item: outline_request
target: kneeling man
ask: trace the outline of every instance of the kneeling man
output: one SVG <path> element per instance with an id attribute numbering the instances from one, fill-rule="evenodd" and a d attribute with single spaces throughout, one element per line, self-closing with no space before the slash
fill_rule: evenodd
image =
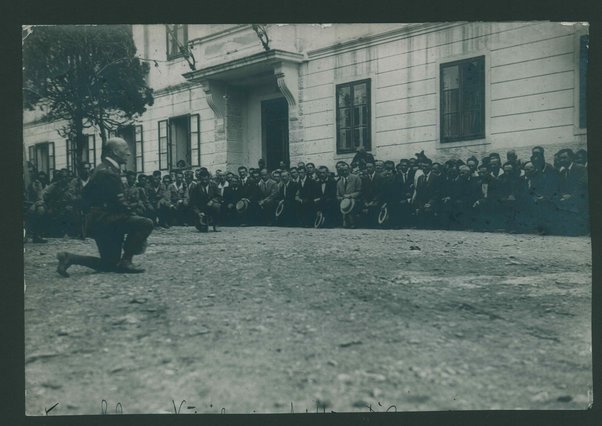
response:
<path id="1" fill-rule="evenodd" d="M 82 202 L 86 216 L 85 234 L 95 239 L 101 257 L 85 256 L 62 252 L 57 255 L 59 262 L 57 272 L 63 276 L 68 277 L 67 269 L 72 265 L 81 265 L 100 271 L 109 271 L 125 273 L 144 273 L 144 269 L 134 267 L 132 263 L 133 256 L 144 252 L 146 245 L 146 241 L 153 229 L 153 223 L 150 219 L 135 215 L 128 206 L 125 195 L 125 191 L 120 175 L 119 164 L 126 164 L 130 154 L 127 142 L 121 138 L 111 138 L 106 143 L 102 163 L 94 169 L 91 177 L 82 194 Z"/>

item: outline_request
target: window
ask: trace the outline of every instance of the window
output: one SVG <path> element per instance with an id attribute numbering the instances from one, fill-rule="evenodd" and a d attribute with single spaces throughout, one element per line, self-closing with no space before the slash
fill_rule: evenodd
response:
<path id="1" fill-rule="evenodd" d="M 140 173 L 144 173 L 144 163 L 143 144 L 143 140 L 142 125 L 136 125 L 135 128 L 135 158 L 136 162 L 135 166 L 136 172 Z"/>
<path id="2" fill-rule="evenodd" d="M 588 35 L 582 35 L 579 40 L 579 128 L 586 128 L 586 96 L 587 74 L 588 57 L 589 37 Z"/>
<path id="3" fill-rule="evenodd" d="M 55 159 L 54 142 L 45 142 L 43 143 L 39 143 L 29 147 L 29 159 L 35 167 L 38 172 L 43 170 L 50 178 L 55 169 Z"/>
<path id="4" fill-rule="evenodd" d="M 337 154 L 354 152 L 359 146 L 363 146 L 367 150 L 371 150 L 371 134 L 370 79 L 343 84 L 336 85 L 336 101 L 337 105 L 336 109 L 337 149 Z"/>
<path id="5" fill-rule="evenodd" d="M 191 153 L 190 164 L 191 166 L 196 167 L 200 166 L 200 138 L 199 125 L 200 117 L 197 113 L 196 115 L 190 115 L 190 149 Z"/>
<path id="6" fill-rule="evenodd" d="M 166 29 L 167 59 L 173 59 L 182 56 L 182 48 L 187 48 L 188 38 L 188 30 L 187 25 L 183 24 L 166 24 Z"/>
<path id="7" fill-rule="evenodd" d="M 177 164 L 182 160 L 188 166 L 198 167 L 200 164 L 200 117 L 198 114 L 175 117 L 160 121 L 158 126 L 159 134 L 159 170 L 166 170 L 178 167 Z"/>
<path id="8" fill-rule="evenodd" d="M 168 120 L 163 120 L 158 122 L 159 142 L 159 170 L 167 170 L 168 168 Z"/>
<path id="9" fill-rule="evenodd" d="M 442 143 L 479 139 L 485 138 L 485 77 L 484 72 L 485 56 L 447 63 L 440 66 L 440 137 Z"/>
<path id="10" fill-rule="evenodd" d="M 82 163 L 90 163 L 92 167 L 95 167 L 97 163 L 96 150 L 96 140 L 95 135 L 84 135 L 84 144 L 82 152 Z M 66 140 L 67 162 L 67 169 L 71 171 L 75 170 L 77 162 L 77 153 L 74 141 L 70 140 Z"/>

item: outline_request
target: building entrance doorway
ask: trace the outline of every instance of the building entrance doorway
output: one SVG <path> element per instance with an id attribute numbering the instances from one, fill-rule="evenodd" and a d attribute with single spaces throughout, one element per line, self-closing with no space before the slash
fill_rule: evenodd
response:
<path id="1" fill-rule="evenodd" d="M 288 104 L 284 98 L 277 98 L 277 99 L 262 101 L 261 105 L 262 125 L 262 133 L 263 157 L 269 170 L 273 170 L 279 168 L 280 161 L 284 161 L 288 167 L 290 161 L 289 148 L 288 109 Z"/>

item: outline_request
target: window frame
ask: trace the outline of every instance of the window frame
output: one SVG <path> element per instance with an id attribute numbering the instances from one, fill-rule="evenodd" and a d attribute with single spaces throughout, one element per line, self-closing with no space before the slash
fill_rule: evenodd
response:
<path id="1" fill-rule="evenodd" d="M 465 57 L 450 60 L 438 62 L 437 74 L 438 84 L 438 136 L 440 147 L 446 147 L 457 143 L 462 144 L 475 141 L 484 140 L 488 133 L 487 129 L 488 119 L 487 115 L 489 98 L 488 93 L 488 61 L 486 55 L 475 52 Z M 480 60 L 482 69 L 482 80 L 477 84 L 481 89 L 482 99 L 480 128 L 478 134 L 468 136 L 464 134 L 456 137 L 444 137 L 444 96 L 443 83 L 444 85 L 443 73 L 444 69 L 450 67 L 463 64 L 475 60 Z M 460 65 L 459 90 L 459 99 L 458 103 L 461 109 L 464 92 L 463 87 L 462 68 Z M 465 110 L 461 110 L 457 113 L 463 116 Z"/>
<path id="2" fill-rule="evenodd" d="M 135 163 L 136 173 L 144 173 L 144 148 L 143 125 L 134 125 L 134 141 L 136 148 L 136 154 Z M 140 159 L 140 165 L 137 163 Z"/>
<path id="3" fill-rule="evenodd" d="M 171 60 L 179 58 L 184 57 L 184 53 L 179 51 L 175 52 L 172 51 L 173 45 L 172 47 L 173 42 L 171 39 L 171 35 L 169 30 L 173 27 L 173 31 L 176 35 L 176 45 L 177 43 L 177 32 L 180 26 L 183 30 L 183 40 L 180 41 L 183 46 L 187 46 L 188 42 L 188 24 L 165 24 L 166 42 L 166 54 L 167 60 Z"/>
<path id="4" fill-rule="evenodd" d="M 47 174 L 50 179 L 53 177 L 53 174 L 56 169 L 56 158 L 55 143 L 51 141 L 41 142 L 29 146 L 29 160 L 35 167 L 36 171 L 40 171 L 39 163 L 38 158 L 38 150 L 44 145 L 46 145 L 48 154 L 47 157 L 47 165 L 46 163 Z"/>
<path id="5" fill-rule="evenodd" d="M 589 59 L 585 74 L 586 79 L 585 88 L 586 94 L 584 99 L 581 98 L 581 88 L 583 83 L 581 64 L 581 43 L 582 37 L 587 36 L 589 39 L 589 33 L 586 27 L 580 27 L 575 31 L 574 52 L 574 88 L 573 92 L 574 102 L 573 126 L 574 130 L 573 132 L 575 136 L 582 135 L 587 135 L 587 112 L 585 112 L 585 127 L 581 127 L 582 111 L 583 105 L 587 110 L 587 68 L 589 68 Z"/>
<path id="6" fill-rule="evenodd" d="M 163 120 L 159 120 L 157 129 L 158 139 L 157 151 L 158 155 L 159 170 L 163 171 L 169 169 L 170 160 L 169 137 L 169 119 L 165 119 Z M 165 136 L 161 137 L 161 132 L 162 124 L 166 125 L 165 126 Z M 162 151 L 161 141 L 163 138 L 165 141 L 165 149 L 166 150 Z M 162 155 L 165 155 L 165 164 L 163 164 L 162 159 Z"/>
<path id="7" fill-rule="evenodd" d="M 351 138 L 352 148 L 342 149 L 339 133 L 340 128 L 339 127 L 340 111 L 341 109 L 338 104 L 339 90 L 348 86 L 351 90 L 351 105 L 349 108 L 353 111 L 356 105 L 353 104 L 353 87 L 366 82 L 367 88 L 366 87 L 367 97 L 366 101 L 367 113 L 367 123 L 366 128 L 367 131 L 368 145 L 364 145 L 366 152 L 372 152 L 372 147 L 373 137 L 372 133 L 373 129 L 372 122 L 372 100 L 372 78 L 368 77 L 363 79 L 350 81 L 341 83 L 335 85 L 335 97 L 334 101 L 335 115 L 335 134 L 336 154 L 339 155 L 353 154 L 358 150 L 355 145 L 353 129 L 358 126 L 354 126 L 354 114 L 352 113 L 350 127 L 352 133 Z"/>
<path id="8" fill-rule="evenodd" d="M 191 161 L 189 167 L 200 167 L 201 162 L 200 159 L 201 155 L 200 132 L 201 121 L 200 118 L 200 114 L 191 114 L 189 117 L 188 135 L 189 143 L 190 157 Z M 193 120 L 196 119 L 197 124 L 196 128 L 196 132 L 192 132 L 193 126 Z M 196 149 L 194 149 L 194 145 L 193 134 L 196 134 Z M 196 164 L 193 164 L 194 157 L 193 154 L 196 150 L 197 153 L 196 158 Z"/>

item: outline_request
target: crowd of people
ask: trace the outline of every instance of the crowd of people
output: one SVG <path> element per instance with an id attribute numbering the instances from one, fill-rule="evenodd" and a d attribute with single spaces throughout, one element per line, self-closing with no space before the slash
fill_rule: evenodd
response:
<path id="1" fill-rule="evenodd" d="M 221 226 L 355 227 L 411 228 L 548 233 L 574 235 L 585 234 L 589 231 L 587 169 L 587 154 L 585 150 L 562 149 L 553 156 L 553 164 L 547 163 L 543 147 L 533 147 L 529 161 L 521 161 L 513 150 L 507 152 L 504 161 L 496 152 L 479 159 L 473 156 L 465 160 L 453 159 L 435 163 L 422 152 L 398 162 L 377 160 L 369 153 L 360 148 L 350 164 L 339 160 L 334 171 L 325 166 L 300 162 L 291 168 L 282 162 L 277 170 L 268 170 L 260 159 L 256 168 L 239 167 L 236 171 L 178 168 L 164 175 L 158 170 L 147 176 L 130 171 L 123 173 L 124 201 L 134 214 L 151 219 L 156 227 L 193 226 L 203 233 Z M 82 236 L 86 206 L 82 205 L 82 196 L 92 171 L 89 164 L 81 164 L 76 177 L 66 169 L 57 170 L 50 183 L 45 173 L 31 170 L 32 178 L 25 195 L 25 225 L 33 242 L 45 242 L 44 237 Z"/>

